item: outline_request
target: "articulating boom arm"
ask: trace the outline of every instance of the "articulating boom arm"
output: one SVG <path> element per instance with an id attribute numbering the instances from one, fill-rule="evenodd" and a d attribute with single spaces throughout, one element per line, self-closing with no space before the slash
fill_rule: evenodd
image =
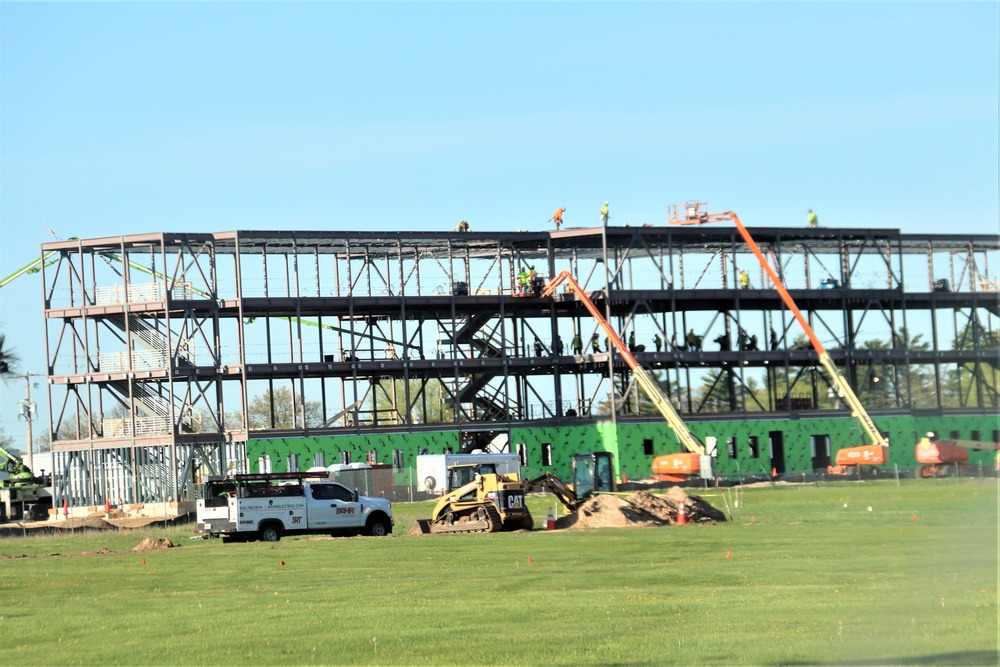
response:
<path id="1" fill-rule="evenodd" d="M 674 409 L 660 387 L 645 371 L 639 364 L 624 342 L 608 322 L 570 272 L 564 270 L 554 277 L 541 293 L 542 297 L 551 296 L 562 282 L 568 282 L 577 298 L 582 302 L 604 331 L 609 341 L 613 344 L 632 371 L 637 382 L 669 424 L 680 442 L 688 451 L 701 455 L 705 454 L 705 447 L 688 429 L 686 425 Z"/>
<path id="2" fill-rule="evenodd" d="M 746 228 L 734 212 L 725 212 L 704 214 L 694 219 L 671 224 L 685 224 L 730 221 L 734 223 L 746 244 L 754 254 L 772 282 L 784 302 L 804 331 L 818 355 L 820 362 L 838 393 L 850 407 L 852 416 L 856 418 L 874 445 L 888 447 L 888 442 L 879 431 L 845 378 L 841 374 L 804 316 L 797 306 L 778 276 Z"/>
<path id="3" fill-rule="evenodd" d="M 581 501 L 570 487 L 550 472 L 547 472 L 542 475 L 534 479 L 525 481 L 525 493 L 530 493 L 543 488 L 550 490 L 569 511 L 575 511 L 579 508 Z"/>

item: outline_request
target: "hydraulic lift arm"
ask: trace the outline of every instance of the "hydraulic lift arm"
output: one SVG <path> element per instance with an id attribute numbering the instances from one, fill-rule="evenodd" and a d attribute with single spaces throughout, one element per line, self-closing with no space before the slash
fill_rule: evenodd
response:
<path id="1" fill-rule="evenodd" d="M 839 396 L 843 398 L 850 408 L 852 416 L 857 420 L 871 441 L 872 445 L 887 448 L 883 451 L 884 459 L 888 460 L 887 453 L 888 441 L 879 431 L 845 378 L 841 374 L 815 333 L 757 244 L 739 218 L 733 211 L 716 213 L 704 213 L 691 218 L 670 220 L 670 224 L 700 224 L 727 221 L 734 223 L 743 239 L 755 256 L 771 280 L 783 301 L 800 325 L 817 353 L 821 364 Z"/>
<path id="2" fill-rule="evenodd" d="M 604 331 L 609 341 L 613 344 L 632 371 L 637 382 L 669 424 L 683 447 L 693 453 L 702 455 L 706 453 L 705 447 L 688 429 L 685 423 L 674 409 L 658 384 L 645 372 L 627 346 L 569 271 L 564 270 L 554 277 L 541 293 L 542 297 L 552 296 L 561 283 L 568 283 L 577 299 L 582 302 L 588 311 Z"/>

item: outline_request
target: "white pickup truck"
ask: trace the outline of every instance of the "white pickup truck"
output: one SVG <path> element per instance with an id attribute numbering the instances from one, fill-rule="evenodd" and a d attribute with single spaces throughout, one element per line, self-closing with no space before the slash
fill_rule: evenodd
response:
<path id="1" fill-rule="evenodd" d="M 245 540 L 278 541 L 283 534 L 323 533 L 334 535 L 358 535 L 386 536 L 390 534 L 394 521 L 390 501 L 380 497 L 360 496 L 356 490 L 337 482 L 330 481 L 325 474 L 307 473 L 245 474 L 209 477 L 202 485 L 200 497 L 197 501 L 197 533 L 206 537 L 222 537 L 224 542 Z"/>

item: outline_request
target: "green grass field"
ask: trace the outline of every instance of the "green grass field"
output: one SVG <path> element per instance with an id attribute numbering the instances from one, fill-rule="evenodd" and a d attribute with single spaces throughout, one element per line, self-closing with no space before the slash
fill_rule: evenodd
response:
<path id="1" fill-rule="evenodd" d="M 414 518 L 428 516 L 429 504 L 397 504 L 397 534 L 389 538 L 286 538 L 275 544 L 190 541 L 192 526 L 1 540 L 0 659 L 4 665 L 347 664 L 396 665 L 743 665 L 998 664 L 998 491 L 996 480 L 905 480 L 900 488 L 894 481 L 748 488 L 731 523 L 658 528 L 404 537 Z M 129 551 L 145 537 L 169 537 L 179 548 L 140 553 Z M 533 497 L 532 509 L 541 524 L 551 500 Z M 720 490 L 702 494 L 717 507 L 726 508 Z M 80 554 L 105 549 L 112 554 Z"/>

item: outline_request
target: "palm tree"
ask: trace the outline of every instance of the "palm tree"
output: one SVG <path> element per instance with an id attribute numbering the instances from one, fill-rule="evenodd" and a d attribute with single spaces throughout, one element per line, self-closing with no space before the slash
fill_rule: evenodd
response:
<path id="1" fill-rule="evenodd" d="M 7 343 L 5 334 L 0 333 L 0 377 L 6 378 L 17 373 L 20 362 L 20 358 Z"/>

